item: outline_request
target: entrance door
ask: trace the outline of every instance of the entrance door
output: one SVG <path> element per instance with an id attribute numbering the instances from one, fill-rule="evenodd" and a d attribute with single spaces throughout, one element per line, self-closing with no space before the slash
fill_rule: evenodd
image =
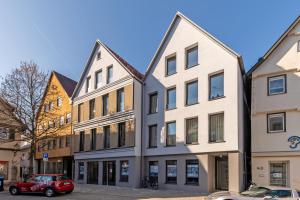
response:
<path id="1" fill-rule="evenodd" d="M 116 165 L 115 161 L 104 161 L 103 164 L 103 185 L 115 185 L 116 183 Z"/>
<path id="2" fill-rule="evenodd" d="M 87 165 L 88 169 L 87 167 L 87 183 L 90 184 L 98 184 L 98 162 L 94 161 L 92 162 L 88 162 Z"/>
<path id="3" fill-rule="evenodd" d="M 227 156 L 223 156 L 221 157 L 215 157 L 215 188 L 218 190 L 228 190 L 228 158 Z"/>

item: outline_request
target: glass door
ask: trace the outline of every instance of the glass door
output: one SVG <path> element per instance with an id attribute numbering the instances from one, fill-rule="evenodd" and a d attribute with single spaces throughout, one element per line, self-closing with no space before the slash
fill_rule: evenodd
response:
<path id="1" fill-rule="evenodd" d="M 215 188 L 218 190 L 228 190 L 228 157 L 226 156 L 218 157 L 220 156 L 216 157 L 215 158 Z"/>
<path id="2" fill-rule="evenodd" d="M 103 185 L 115 185 L 116 183 L 116 166 L 115 161 L 104 161 L 103 164 Z"/>

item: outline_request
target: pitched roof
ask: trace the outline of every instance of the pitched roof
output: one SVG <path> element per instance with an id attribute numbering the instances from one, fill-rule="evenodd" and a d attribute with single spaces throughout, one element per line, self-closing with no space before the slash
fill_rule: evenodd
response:
<path id="1" fill-rule="evenodd" d="M 81 83 L 83 81 L 84 75 L 88 69 L 88 68 L 92 61 L 93 56 L 98 47 L 98 46 L 102 45 L 124 68 L 128 73 L 139 81 L 142 82 L 144 75 L 141 73 L 131 65 L 123 58 L 115 52 L 105 44 L 98 39 L 97 39 L 94 46 L 92 51 L 86 64 L 84 70 L 81 75 L 80 79 L 78 83 Z M 76 94 L 76 93 L 79 88 L 79 84 L 77 84 L 77 85 L 72 95 L 72 100 Z"/>
<path id="2" fill-rule="evenodd" d="M 271 47 L 263 56 L 264 57 L 259 58 L 257 62 L 247 73 L 247 75 L 251 75 L 253 71 L 255 71 L 270 55 L 281 43 L 284 40 L 300 21 L 300 17 L 299 15 L 287 29 L 279 38 Z"/>
<path id="3" fill-rule="evenodd" d="M 59 81 L 62 86 L 68 95 L 70 97 L 71 97 L 74 90 L 77 84 L 77 82 L 59 73 L 55 71 L 52 72 L 55 74 Z"/>
<path id="4" fill-rule="evenodd" d="M 173 19 L 164 36 L 157 50 L 148 67 L 146 72 L 145 77 L 147 76 L 151 69 L 156 59 L 157 58 L 162 47 L 166 41 L 177 19 L 180 18 L 186 21 L 192 25 L 201 32 L 214 41 L 228 52 L 234 56 L 238 59 L 241 70 L 244 75 L 245 72 L 242 57 L 242 56 L 237 53 L 216 38 L 205 30 L 199 26 L 180 12 L 177 12 Z"/>

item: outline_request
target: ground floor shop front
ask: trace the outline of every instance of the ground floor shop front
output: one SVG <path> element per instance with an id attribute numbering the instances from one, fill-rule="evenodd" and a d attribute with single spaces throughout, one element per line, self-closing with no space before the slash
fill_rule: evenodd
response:
<path id="1" fill-rule="evenodd" d="M 38 165 L 38 173 L 55 174 L 64 174 L 71 178 L 73 173 L 73 165 L 74 165 L 73 161 L 73 157 L 69 156 L 67 157 L 62 157 L 52 158 L 48 158 L 48 161 L 43 161 L 42 159 L 38 159 L 37 161 Z"/>
<path id="2" fill-rule="evenodd" d="M 252 180 L 258 185 L 267 186 L 291 187 L 300 190 L 300 173 L 299 169 L 300 165 L 300 152 L 274 152 L 272 153 L 252 153 Z"/>

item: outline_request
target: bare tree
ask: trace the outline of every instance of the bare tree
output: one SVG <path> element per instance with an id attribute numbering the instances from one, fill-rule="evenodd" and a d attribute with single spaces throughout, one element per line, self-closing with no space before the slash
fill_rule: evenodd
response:
<path id="1" fill-rule="evenodd" d="M 33 166 L 33 160 L 37 145 L 46 139 L 57 137 L 57 132 L 60 127 L 57 122 L 58 118 L 55 114 L 54 109 L 49 112 L 44 112 L 41 104 L 46 97 L 44 96 L 44 92 L 47 86 L 48 73 L 43 72 L 38 66 L 37 64 L 31 61 L 32 62 L 21 62 L 20 67 L 16 68 L 9 74 L 8 74 L 3 78 L 0 89 L 1 98 L 14 108 L 12 112 L 5 112 L 0 110 L 1 114 L 20 122 L 21 126 L 18 127 L 18 130 L 21 135 L 20 140 L 30 143 L 30 150 L 29 154 L 31 169 Z M 56 88 L 49 88 L 53 92 L 49 95 L 54 95 L 57 93 Z M 50 123 L 45 124 L 45 120 Z"/>

